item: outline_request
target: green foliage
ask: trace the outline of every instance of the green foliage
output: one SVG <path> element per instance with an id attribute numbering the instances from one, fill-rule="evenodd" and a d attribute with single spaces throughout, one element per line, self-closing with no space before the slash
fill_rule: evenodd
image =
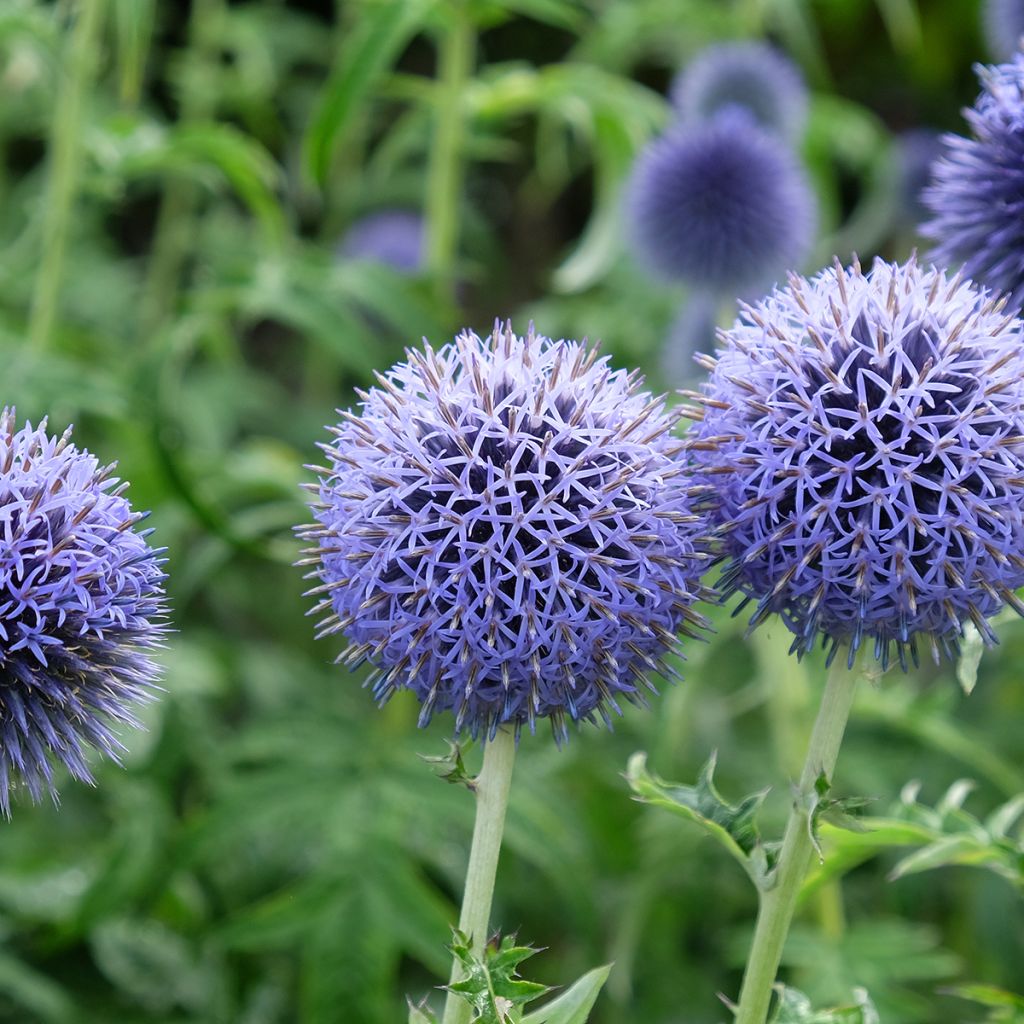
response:
<path id="1" fill-rule="evenodd" d="M 989 1013 L 984 1019 L 985 1024 L 1022 1024 L 1024 1020 L 1024 997 L 987 985 L 976 984 L 960 986 L 947 990 L 949 994 L 988 1008 Z"/>
<path id="2" fill-rule="evenodd" d="M 415 731 L 416 707 L 400 696 L 381 712 L 334 658 L 338 644 L 313 641 L 291 527 L 308 517 L 299 488 L 327 422 L 422 336 L 439 345 L 465 324 L 486 329 L 497 314 L 555 335 L 600 338 L 616 365 L 640 365 L 663 391 L 678 382 L 658 379 L 663 342 L 683 294 L 640 271 L 622 246 L 621 187 L 635 154 L 671 117 L 665 94 L 671 75 L 706 43 L 725 38 L 768 36 L 799 60 L 814 88 L 803 154 L 818 192 L 823 227 L 820 253 L 905 256 L 913 240 L 894 226 L 892 132 L 918 122 L 955 130 L 975 88 L 969 64 L 982 57 L 971 4 L 784 0 L 466 0 L 478 34 L 475 67 L 458 100 L 465 120 L 456 299 L 439 299 L 431 277 L 339 256 L 339 243 L 357 217 L 384 206 L 420 210 L 437 126 L 436 53 L 458 13 L 456 0 L 285 3 L 280 0 L 107 1 L 78 122 L 82 152 L 48 346 L 26 347 L 43 245 L 50 136 L 78 3 L 0 2 L 0 320 L 4 402 L 75 434 L 103 459 L 115 459 L 167 551 L 175 630 L 164 658 L 166 695 L 145 712 L 146 733 L 125 733 L 125 768 L 98 764 L 96 789 L 62 783 L 62 809 L 18 803 L 0 842 L 0 1024 L 336 1024 L 390 1024 L 408 1012 L 403 993 L 431 993 L 415 1024 L 437 1012 L 473 816 L 464 787 L 442 785 L 418 756 L 442 754 L 450 722 Z M 714 611 L 716 638 L 687 652 L 686 683 L 653 699 L 653 713 L 629 710 L 613 735 L 586 728 L 560 752 L 543 736 L 522 738 L 493 918 L 544 942 L 537 982 L 560 988 L 520 1012 L 526 1024 L 668 1024 L 719 1024 L 718 992 L 735 993 L 754 903 L 730 861 L 763 878 L 784 817 L 821 664 L 806 661 L 807 695 L 783 651 L 767 670 L 752 657 L 727 609 Z M 1021 884 L 1020 827 L 1010 821 L 1024 778 L 1019 761 L 1024 629 L 1000 622 L 1001 647 L 985 654 L 969 636 L 961 672 L 969 702 L 946 667 L 863 691 L 840 765 L 843 792 L 874 794 L 883 808 L 907 777 L 940 794 L 961 774 L 980 780 L 969 806 L 900 804 L 860 834 L 835 828 L 832 794 L 821 793 L 815 817 L 826 861 L 815 865 L 786 963 L 787 979 L 824 1007 L 867 985 L 884 1020 L 932 1024 L 954 1013 L 935 986 L 984 977 L 977 1001 L 1019 988 L 1024 906 L 1003 880 Z M 675 787 L 631 763 L 637 795 L 674 813 L 631 802 L 618 771 L 639 748 L 669 777 L 701 781 Z M 471 747 L 444 766 L 466 782 L 479 766 Z M 920 872 L 939 864 L 978 864 L 988 872 Z M 1013 1001 L 989 1010 L 1012 1021 Z M 847 912 L 825 915 L 826 896 Z M 730 803 L 717 792 L 755 795 Z"/>

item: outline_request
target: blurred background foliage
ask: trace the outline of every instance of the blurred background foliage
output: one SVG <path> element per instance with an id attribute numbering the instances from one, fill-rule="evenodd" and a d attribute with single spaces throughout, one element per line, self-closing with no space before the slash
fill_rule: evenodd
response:
<path id="1" fill-rule="evenodd" d="M 643 365 L 657 387 L 672 386 L 660 354 L 683 294 L 639 272 L 622 246 L 620 185 L 639 147 L 668 123 L 667 83 L 700 47 L 724 38 L 767 37 L 797 60 L 814 92 L 803 155 L 817 189 L 822 230 L 810 271 L 835 254 L 904 258 L 916 242 L 897 141 L 910 128 L 956 129 L 976 90 L 970 64 L 985 57 L 974 2 L 951 0 L 324 0 L 3 2 L 0 6 L 0 327 L 5 402 L 33 421 L 44 415 L 120 467 L 169 550 L 175 634 L 166 658 L 166 697 L 148 711 L 148 732 L 127 737 L 126 770 L 100 764 L 96 790 L 64 785 L 63 807 L 18 805 L 0 840 L 0 1020 L 14 1022 L 387 1024 L 443 980 L 473 812 L 467 792 L 439 781 L 417 755 L 443 754 L 449 721 L 416 731 L 414 702 L 402 694 L 381 712 L 312 635 L 291 527 L 306 518 L 298 486 L 333 411 L 423 336 L 439 345 L 465 324 L 485 330 L 497 316 L 555 335 L 599 337 L 618 363 Z M 684 686 L 667 688 L 650 713 L 630 709 L 613 735 L 586 728 L 561 751 L 544 734 L 522 740 L 494 919 L 547 950 L 530 962 L 536 979 L 556 984 L 614 959 L 594 1024 L 714 1024 L 727 1015 L 715 993 L 736 993 L 755 903 L 740 869 L 688 822 L 631 801 L 621 772 L 638 748 L 662 776 L 689 780 L 717 749 L 717 786 L 732 796 L 771 785 L 760 824 L 777 836 L 813 709 L 819 665 L 796 666 L 774 624 L 747 645 L 725 609 L 711 645 L 693 645 Z M 824 830 L 826 866 L 812 881 L 786 956 L 787 980 L 824 1005 L 865 985 L 888 1024 L 982 1019 L 952 988 L 990 1000 L 994 1020 L 1012 1019 L 996 989 L 1024 990 L 1024 855 L 1006 803 L 1023 791 L 1024 627 L 1007 621 L 1002 646 L 981 658 L 969 698 L 951 668 L 888 676 L 861 694 L 838 774 L 838 795 L 873 795 L 880 836 Z M 346 250 L 346 231 L 367 214 L 390 207 L 427 214 L 421 269 L 411 274 Z"/>

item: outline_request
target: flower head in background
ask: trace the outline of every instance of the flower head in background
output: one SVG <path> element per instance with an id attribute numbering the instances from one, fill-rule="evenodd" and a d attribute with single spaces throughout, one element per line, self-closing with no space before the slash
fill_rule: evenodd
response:
<path id="1" fill-rule="evenodd" d="M 648 146 L 638 158 L 628 186 L 626 216 L 630 239 L 639 258 L 650 270 L 667 279 L 680 279 L 723 295 L 769 286 L 787 267 L 800 263 L 810 248 L 815 222 L 814 198 L 798 161 L 781 140 L 762 131 L 748 115 L 732 108 L 717 115 L 711 122 L 691 128 L 677 127 Z"/>
<path id="2" fill-rule="evenodd" d="M 1024 34 L 1024 0 L 986 0 L 982 9 L 982 19 L 985 38 L 992 55 L 999 60 L 1010 60 L 1020 48 L 1021 38 Z"/>
<path id="3" fill-rule="evenodd" d="M 907 651 L 917 661 L 917 638 L 927 638 L 935 657 L 956 650 L 965 623 L 973 622 L 988 643 L 995 639 L 987 620 L 1006 603 L 1024 611 L 1013 590 L 1024 582 L 1024 323 L 1002 311 L 1001 304 L 969 282 L 950 280 L 939 270 L 877 263 L 866 276 L 859 267 L 827 269 L 810 281 L 798 277 L 741 316 L 725 335 L 703 397 L 705 416 L 695 429 L 694 452 L 717 489 L 714 516 L 724 534 L 724 588 L 758 602 L 751 626 L 777 611 L 795 636 L 794 650 L 809 651 L 819 633 L 834 651 L 848 643 L 851 657 L 868 638 L 884 665 L 893 646 L 905 668 Z"/>
<path id="4" fill-rule="evenodd" d="M 671 86 L 671 100 L 685 123 L 700 123 L 731 107 L 737 107 L 749 112 L 763 129 L 791 143 L 798 140 L 804 129 L 807 113 L 807 90 L 799 69 L 784 55 L 764 43 L 748 41 L 725 43 L 706 47 L 681 71 Z"/>
<path id="5" fill-rule="evenodd" d="M 318 522 L 302 532 L 317 546 L 308 557 L 326 618 L 320 635 L 343 632 L 350 642 L 344 663 L 372 662 L 374 695 L 383 702 L 397 689 L 412 689 L 422 705 L 421 725 L 437 711 L 454 710 L 457 731 L 489 735 L 502 723 L 529 724 L 547 716 L 560 739 L 567 719 L 589 719 L 618 710 L 618 700 L 641 701 L 648 671 L 664 670 L 663 656 L 675 648 L 677 634 L 704 623 L 690 604 L 703 593 L 699 580 L 707 563 L 680 443 L 669 435 L 679 416 L 641 390 L 639 375 L 614 370 L 587 345 L 498 328 L 486 339 L 468 331 L 437 351 L 408 352 L 408 361 L 391 369 L 334 431 L 313 509 Z"/>
<path id="6" fill-rule="evenodd" d="M 45 423 L 17 429 L 13 409 L 0 414 L 0 810 L 9 815 L 11 792 L 22 783 L 34 801 L 49 791 L 56 797 L 53 764 L 62 764 L 76 780 L 92 780 L 84 750 L 89 746 L 116 760 L 122 747 L 112 731 L 115 724 L 137 725 L 132 707 L 151 698 L 157 672 L 148 654 L 162 640 L 164 615 L 161 558 L 135 526 L 145 516 L 132 510 L 110 465 L 102 468 L 93 456 L 70 443 L 69 432 L 58 438 L 48 435 Z"/>
<path id="7" fill-rule="evenodd" d="M 944 136 L 945 153 L 934 165 L 932 183 L 923 196 L 934 217 L 922 227 L 922 234 L 937 241 L 931 257 L 941 265 L 962 265 L 966 275 L 991 289 L 1009 294 L 1009 305 L 1018 310 L 1024 301 L 1024 54 L 1017 55 L 1009 64 L 976 68 L 984 88 L 973 108 L 964 112 L 974 137 Z"/>
<path id="8" fill-rule="evenodd" d="M 423 268 L 425 228 L 422 216 L 412 210 L 388 209 L 369 214 L 354 222 L 348 229 L 339 246 L 339 255 L 348 259 L 371 261 L 389 266 L 402 273 L 413 274 Z"/>
<path id="9" fill-rule="evenodd" d="M 901 223 L 910 228 L 915 228 L 930 215 L 923 200 L 922 193 L 930 183 L 933 165 L 943 152 L 942 134 L 931 129 L 920 128 L 906 131 L 895 138 L 898 180 L 895 215 Z"/>

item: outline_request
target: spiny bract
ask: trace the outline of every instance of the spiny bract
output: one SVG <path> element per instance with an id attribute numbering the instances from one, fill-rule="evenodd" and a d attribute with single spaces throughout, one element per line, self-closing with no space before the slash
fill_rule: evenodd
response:
<path id="1" fill-rule="evenodd" d="M 877 262 L 866 276 L 857 265 L 824 270 L 810 282 L 798 277 L 759 304 L 745 308 L 736 324 L 723 334 L 719 358 L 706 360 L 711 372 L 692 446 L 716 492 L 715 518 L 724 532 L 724 589 L 759 601 L 751 626 L 777 611 L 795 634 L 794 651 L 809 651 L 818 633 L 835 649 L 849 643 L 851 660 L 864 638 L 874 638 L 875 655 L 886 665 L 893 645 L 905 668 L 907 650 L 915 660 L 917 635 L 928 637 L 934 656 L 956 650 L 965 623 L 973 621 L 986 641 L 995 642 L 987 619 L 1006 603 L 1024 611 L 1013 590 L 1024 583 L 1024 322 L 1002 313 L 1001 304 L 969 282 L 949 279 L 939 270 Z"/>
<path id="2" fill-rule="evenodd" d="M 698 580 L 707 563 L 679 442 L 669 435 L 679 416 L 639 389 L 640 375 L 612 369 L 593 347 L 497 327 L 487 340 L 467 331 L 439 350 L 412 351 L 362 398 L 361 414 L 343 413 L 316 490 L 315 524 L 302 532 L 319 546 L 308 556 L 326 617 L 319 635 L 344 632 L 352 645 L 340 660 L 351 666 L 369 659 L 375 696 L 383 702 L 397 689 L 412 689 L 422 704 L 421 725 L 436 711 L 454 709 L 457 729 L 491 735 L 500 723 L 529 724 L 547 716 L 560 739 L 567 719 L 587 719 L 619 710 L 618 699 L 640 700 L 647 673 L 667 670 L 662 657 L 676 648 L 676 634 L 704 624 L 690 604 L 703 593 Z"/>
<path id="3" fill-rule="evenodd" d="M 116 760 L 121 746 L 110 727 L 115 723 L 137 725 L 131 707 L 151 698 L 157 672 L 147 652 L 158 645 L 164 631 L 161 559 L 145 540 L 149 532 L 133 529 L 145 515 L 133 512 L 111 467 L 101 467 L 93 456 L 70 443 L 70 430 L 58 439 L 47 434 L 45 422 L 16 429 L 13 409 L 0 415 L 0 763 L 0 808 L 9 815 L 11 792 L 21 781 L 34 801 L 48 790 L 56 797 L 53 762 L 61 762 L 75 779 L 91 781 L 84 750 L 87 744 Z"/>
<path id="4" fill-rule="evenodd" d="M 1024 54 L 1018 54 L 1011 62 L 993 67 L 976 67 L 983 89 L 973 109 L 964 112 L 974 138 L 944 135 L 945 154 L 933 164 L 932 182 L 922 196 L 933 217 L 920 228 L 923 235 L 937 242 L 930 256 L 940 265 L 962 265 L 966 275 L 989 288 L 1008 294 L 1010 307 L 1019 310 L 1024 302 Z"/>
<path id="5" fill-rule="evenodd" d="M 786 268 L 804 260 L 812 238 L 815 219 L 814 201 L 798 160 L 779 139 L 761 130 L 750 115 L 733 108 L 720 113 L 710 122 L 692 127 L 678 126 L 649 145 L 638 158 L 628 186 L 626 213 L 630 238 L 640 259 L 654 272 L 667 279 L 680 279 L 731 297 L 748 290 L 768 287 Z"/>
<path id="6" fill-rule="evenodd" d="M 699 52 L 674 80 L 671 89 L 672 102 L 685 122 L 701 122 L 730 107 L 740 107 L 752 115 L 762 128 L 790 142 L 797 140 L 803 131 L 807 112 L 807 91 L 800 72 L 789 59 L 769 45 L 751 40 L 710 46 Z"/>

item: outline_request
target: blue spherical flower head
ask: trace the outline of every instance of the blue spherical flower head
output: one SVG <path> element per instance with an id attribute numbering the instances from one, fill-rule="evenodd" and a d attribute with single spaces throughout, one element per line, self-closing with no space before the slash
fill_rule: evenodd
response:
<path id="1" fill-rule="evenodd" d="M 84 751 L 90 746 L 116 760 L 122 747 L 112 728 L 118 724 L 137 725 L 132 707 L 151 698 L 157 673 L 149 654 L 163 636 L 163 575 L 159 553 L 147 545 L 147 533 L 133 528 L 145 516 L 133 512 L 111 467 L 101 467 L 93 456 L 70 443 L 70 431 L 59 438 L 48 435 L 45 424 L 16 428 L 13 409 L 0 414 L 0 773 L 0 809 L 9 816 L 11 791 L 22 785 L 34 801 L 47 790 L 56 798 L 54 764 L 62 764 L 75 779 L 92 781 Z"/>
<path id="2" fill-rule="evenodd" d="M 1020 48 L 1021 39 L 1024 34 L 1024 0 L 986 0 L 982 10 L 983 25 L 986 41 L 992 54 L 999 60 L 1009 60 Z"/>
<path id="3" fill-rule="evenodd" d="M 807 92 L 801 73 L 789 59 L 773 48 L 760 42 L 730 42 L 707 47 L 696 56 L 674 80 L 670 92 L 672 101 L 685 123 L 700 123 L 731 107 L 738 107 L 748 112 L 762 128 L 789 142 L 795 142 L 803 132 L 807 113 Z"/>
<path id="4" fill-rule="evenodd" d="M 760 130 L 749 116 L 732 108 L 708 123 L 693 128 L 677 127 L 648 146 L 637 160 L 628 187 L 626 215 L 630 238 L 638 255 L 650 270 L 667 279 L 680 279 L 723 295 L 769 286 L 776 276 L 805 258 L 813 236 L 815 212 L 811 191 L 796 158 L 780 140 Z"/>
<path id="5" fill-rule="evenodd" d="M 938 242 L 931 255 L 940 265 L 960 265 L 968 276 L 993 290 L 1008 293 L 1011 308 L 1019 309 L 1024 301 L 1024 55 L 1017 55 L 1009 64 L 977 68 L 984 89 L 973 108 L 964 112 L 974 138 L 945 135 L 945 155 L 933 165 L 932 185 L 922 195 L 934 217 L 922 227 L 922 234 Z"/>
<path id="6" fill-rule="evenodd" d="M 986 620 L 1006 603 L 1024 611 L 1013 590 L 1024 584 L 1024 327 L 982 289 L 911 262 L 901 267 L 877 261 L 869 274 L 835 265 L 810 281 L 797 277 L 755 307 L 747 307 L 725 335 L 702 400 L 707 412 L 695 429 L 693 448 L 715 490 L 713 517 L 723 531 L 724 588 L 758 602 L 752 627 L 776 611 L 795 635 L 794 651 L 808 651 L 819 633 L 832 648 L 849 644 L 851 660 L 862 643 L 872 638 L 875 654 L 885 666 L 894 647 L 904 668 L 908 651 L 916 663 L 918 638 L 926 638 L 935 657 L 956 650 L 965 623 L 973 622 L 988 643 L 996 640 Z"/>
<path id="7" fill-rule="evenodd" d="M 352 224 L 342 240 L 339 251 L 340 255 L 349 259 L 369 261 L 386 265 L 402 273 L 413 274 L 421 269 L 423 263 L 425 231 L 423 217 L 412 210 L 388 209 L 366 215 Z"/>
<path id="8" fill-rule="evenodd" d="M 378 378 L 379 386 L 362 395 L 362 412 L 345 415 L 328 446 L 314 511 L 318 523 L 303 532 L 319 546 L 309 555 L 326 618 L 320 635 L 344 631 L 351 645 L 341 661 L 372 661 L 374 694 L 382 703 L 397 689 L 411 689 L 422 704 L 421 725 L 437 711 L 454 710 L 456 731 L 490 735 L 503 722 L 533 728 L 537 718 L 550 718 L 557 739 L 564 735 L 566 719 L 588 719 L 619 710 L 619 700 L 641 701 L 649 671 L 665 671 L 664 654 L 676 648 L 677 636 L 704 624 L 690 604 L 704 594 L 699 581 L 707 562 L 680 442 L 669 435 L 679 416 L 639 389 L 639 376 L 612 369 L 593 347 L 497 327 L 488 339 L 467 331 L 439 350 L 408 351 L 408 360 Z"/>

